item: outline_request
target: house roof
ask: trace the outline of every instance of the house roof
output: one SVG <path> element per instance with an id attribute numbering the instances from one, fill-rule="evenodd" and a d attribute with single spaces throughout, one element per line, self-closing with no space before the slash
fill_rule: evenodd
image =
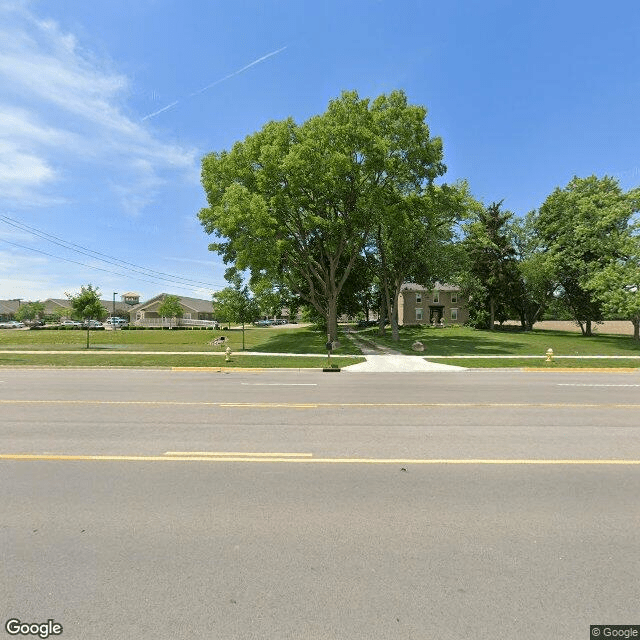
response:
<path id="1" fill-rule="evenodd" d="M 59 299 L 49 298 L 44 301 L 45 309 L 50 308 L 54 306 L 59 307 L 66 309 L 70 308 L 71 304 L 68 298 Z"/>
<path id="2" fill-rule="evenodd" d="M 456 285 L 436 282 L 433 287 L 426 287 L 422 285 L 414 283 L 406 283 L 402 285 L 401 290 L 402 291 L 430 292 L 431 291 L 459 291 L 460 287 Z"/>
<path id="3" fill-rule="evenodd" d="M 197 312 L 212 313 L 213 309 L 212 300 L 208 300 L 181 296 L 176 296 L 179 300 L 180 304 L 184 310 Z M 162 293 L 144 302 L 134 306 L 131 310 L 134 311 L 143 310 L 146 308 L 162 302 L 170 294 L 166 293 Z"/>
<path id="4" fill-rule="evenodd" d="M 71 307 L 71 302 L 68 298 L 58 299 L 50 298 L 44 301 L 45 308 L 45 312 L 49 313 L 61 310 L 68 311 Z M 110 313 L 113 309 L 113 300 L 100 300 L 101 305 Z M 129 309 L 129 306 L 119 301 L 116 301 L 115 306 L 117 310 L 125 310 Z"/>
<path id="5" fill-rule="evenodd" d="M 0 300 L 0 314 L 12 314 L 16 312 L 19 307 L 19 302 L 16 300 Z"/>

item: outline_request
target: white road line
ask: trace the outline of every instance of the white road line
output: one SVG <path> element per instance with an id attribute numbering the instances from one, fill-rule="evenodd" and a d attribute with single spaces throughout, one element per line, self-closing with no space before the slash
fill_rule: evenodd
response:
<path id="1" fill-rule="evenodd" d="M 317 383 L 246 383 L 244 382 L 240 385 L 247 386 L 317 386 Z"/>
<path id="2" fill-rule="evenodd" d="M 564 383 L 566 384 L 559 384 L 556 386 L 584 387 L 640 387 L 640 384 L 577 384 Z"/>

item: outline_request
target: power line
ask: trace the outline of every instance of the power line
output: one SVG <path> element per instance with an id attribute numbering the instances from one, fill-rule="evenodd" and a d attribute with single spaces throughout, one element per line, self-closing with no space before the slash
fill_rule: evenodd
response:
<path id="1" fill-rule="evenodd" d="M 59 260 L 67 262 L 95 270 L 122 277 L 133 277 L 129 274 L 123 273 L 106 269 L 93 265 L 91 265 L 67 258 L 64 258 L 41 250 L 16 243 L 0 238 L 0 241 L 15 247 L 31 251 Z M 203 288 L 213 292 L 217 291 L 217 289 L 208 287 L 198 287 L 176 283 L 172 283 L 180 288 L 193 291 L 195 292 L 202 291 Z M 134 277 L 138 281 L 150 283 L 156 285 L 158 284 L 158 280 L 150 280 L 139 277 Z"/>
<path id="2" fill-rule="evenodd" d="M 0 221 L 20 230 L 25 231 L 64 248 L 125 270 L 164 281 L 176 285 L 184 286 L 192 289 L 204 287 L 215 291 L 227 285 L 215 284 L 195 280 L 147 268 L 91 249 L 68 241 L 16 220 L 6 215 L 0 215 Z M 67 260 L 58 256 L 40 252 L 57 259 Z M 106 270 L 81 263 L 75 263 L 104 271 Z M 14 244 L 28 250 L 33 250 L 29 247 Z M 142 280 L 148 282 L 149 280 Z"/>
<path id="3" fill-rule="evenodd" d="M 7 224 L 23 231 L 26 231 L 53 243 L 76 252 L 96 259 L 109 264 L 116 263 L 116 266 L 141 273 L 142 275 L 161 278 L 169 278 L 173 280 L 180 280 L 189 284 L 203 285 L 214 288 L 219 285 L 213 285 L 210 283 L 198 281 L 151 269 L 137 265 L 68 241 L 48 233 L 4 215 L 0 215 L 0 219 Z"/>

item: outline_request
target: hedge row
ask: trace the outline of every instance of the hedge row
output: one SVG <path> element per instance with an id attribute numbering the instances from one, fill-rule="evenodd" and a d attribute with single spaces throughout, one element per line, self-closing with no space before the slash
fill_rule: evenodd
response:
<path id="1" fill-rule="evenodd" d="M 144 330 L 148 331 L 173 330 L 214 330 L 214 327 L 204 326 L 197 326 L 191 327 L 187 326 L 165 327 L 155 327 L 133 326 L 129 325 L 120 328 L 119 330 L 130 331 L 134 330 L 139 331 Z M 58 331 L 63 330 L 86 330 L 86 327 L 51 325 L 47 325 L 43 326 L 34 326 L 29 329 L 34 330 L 53 330 Z M 101 326 L 99 327 L 90 327 L 90 331 L 104 331 L 107 327 Z"/>
<path id="2" fill-rule="evenodd" d="M 121 327 L 121 330 L 129 331 L 146 330 L 211 330 L 215 330 L 214 327 L 206 326 L 185 326 L 163 327 L 149 327 L 141 326 L 129 325 L 127 326 Z"/>
<path id="3" fill-rule="evenodd" d="M 59 331 L 72 330 L 79 330 L 86 331 L 86 327 L 72 326 L 48 325 L 43 326 L 34 326 L 30 327 L 30 330 L 40 330 L 38 331 L 47 330 L 54 330 Z M 90 327 L 90 331 L 98 331 L 105 330 L 104 326 L 99 327 Z"/>

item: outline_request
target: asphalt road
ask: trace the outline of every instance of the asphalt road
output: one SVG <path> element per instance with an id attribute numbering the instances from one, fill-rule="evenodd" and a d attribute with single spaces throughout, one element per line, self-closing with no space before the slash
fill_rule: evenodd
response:
<path id="1" fill-rule="evenodd" d="M 319 372 L 212 373 L 187 371 L 2 369 L 0 379 L 0 621 L 43 622 L 50 618 L 63 625 L 63 638 L 348 638 L 589 638 L 589 624 L 640 624 L 640 541 L 640 374 L 473 371 L 441 374 L 323 374 Z"/>

